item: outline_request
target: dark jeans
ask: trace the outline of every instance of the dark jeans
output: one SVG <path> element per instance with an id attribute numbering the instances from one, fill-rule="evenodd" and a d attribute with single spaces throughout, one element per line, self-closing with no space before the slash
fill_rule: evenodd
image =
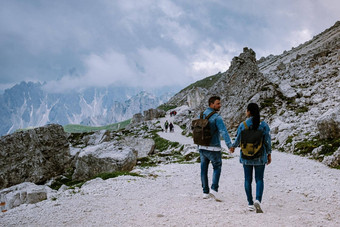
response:
<path id="1" fill-rule="evenodd" d="M 222 159 L 222 155 L 220 151 L 212 151 L 200 149 L 201 171 L 201 179 L 203 191 L 203 193 L 209 193 L 208 172 L 209 163 L 211 162 L 213 167 L 213 174 L 211 190 L 212 188 L 214 191 L 218 191 L 220 175 L 221 173 Z"/>
<path id="2" fill-rule="evenodd" d="M 252 193 L 252 187 L 253 173 L 253 169 L 255 169 L 256 192 L 256 200 L 260 201 L 261 203 L 264 187 L 264 179 L 263 181 L 264 175 L 265 165 L 243 165 L 244 171 L 244 175 L 245 179 L 244 186 L 247 197 L 248 202 L 249 206 L 254 204 Z"/>

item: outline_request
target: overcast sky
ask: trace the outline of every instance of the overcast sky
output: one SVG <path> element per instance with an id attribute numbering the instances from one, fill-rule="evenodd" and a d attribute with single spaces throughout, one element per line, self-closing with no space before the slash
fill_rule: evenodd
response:
<path id="1" fill-rule="evenodd" d="M 258 58 L 272 54 L 276 55 L 299 45 L 333 25 L 340 17 L 340 0 L 173 0 L 63 0 L 0 0 L 0 91 L 22 81 L 47 81 L 47 91 L 61 92 L 65 90 L 96 86 L 100 87 L 112 84 L 121 86 L 161 87 L 166 85 L 184 87 L 197 80 L 227 70 L 233 57 L 239 55 L 245 46 L 252 48 L 256 53 Z"/>

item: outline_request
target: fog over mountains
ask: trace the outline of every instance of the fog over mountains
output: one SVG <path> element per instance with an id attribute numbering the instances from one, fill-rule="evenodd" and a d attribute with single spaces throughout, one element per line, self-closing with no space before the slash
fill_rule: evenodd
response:
<path id="1" fill-rule="evenodd" d="M 256 53 L 250 48 L 245 48 L 243 53 L 233 59 L 228 70 L 192 84 L 175 95 L 168 93 L 159 93 L 155 95 L 145 92 L 139 92 L 133 88 L 90 88 L 80 92 L 72 91 L 66 94 L 54 94 L 45 92 L 41 83 L 24 82 L 6 90 L 0 97 L 0 135 L 10 133 L 20 128 L 41 126 L 49 123 L 66 124 L 79 124 L 96 126 L 110 124 L 129 119 L 134 115 L 150 108 L 154 108 L 166 102 L 171 106 L 187 105 L 196 113 L 205 109 L 208 97 L 215 94 L 222 96 L 225 105 L 220 113 L 231 127 L 235 127 L 244 117 L 244 107 L 250 100 L 259 103 L 263 109 L 262 113 L 275 128 L 280 126 L 281 142 L 287 139 L 293 131 L 298 135 L 303 135 L 306 128 L 314 135 L 318 132 L 316 121 L 329 111 L 335 112 L 339 102 L 339 61 L 340 22 L 336 22 L 333 26 L 316 36 L 311 40 L 278 55 L 270 55 L 266 58 L 256 59 Z"/>
<path id="2" fill-rule="evenodd" d="M 57 123 L 62 125 L 71 124 L 78 124 L 95 126 L 111 124 L 129 119 L 135 114 L 151 108 L 155 108 L 168 100 L 173 94 L 170 92 L 156 95 L 133 88 L 119 88 L 115 87 L 101 88 L 91 88 L 81 91 L 71 91 L 64 94 L 48 93 L 43 88 L 43 84 L 30 82 L 22 82 L 9 89 L 5 90 L 4 94 L 0 95 L 0 135 L 11 133 L 18 129 L 23 128 L 42 126 L 49 123 Z"/>

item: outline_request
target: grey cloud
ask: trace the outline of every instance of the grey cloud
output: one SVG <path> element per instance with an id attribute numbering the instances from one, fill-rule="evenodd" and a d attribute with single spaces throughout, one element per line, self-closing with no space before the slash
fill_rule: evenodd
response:
<path id="1" fill-rule="evenodd" d="M 255 0 L 228 1 L 220 0 L 208 1 L 198 0 L 194 2 L 175 0 L 108 1 L 104 0 L 96 1 L 26 1 L 16 0 L 8 1 L 0 0 L 0 87 L 5 87 L 23 80 L 47 81 L 47 86 L 58 87 L 58 89 L 95 85 L 104 86 L 109 83 L 150 86 L 160 86 L 172 84 L 181 86 L 218 72 L 226 70 L 232 57 L 241 52 L 244 45 L 253 48 L 259 57 L 271 54 L 277 54 L 307 40 L 331 26 L 339 19 L 340 2 L 336 0 L 313 1 L 305 0 L 298 1 L 288 0 L 275 1 L 275 5 L 268 0 Z M 77 75 L 70 73 L 70 69 L 76 69 Z"/>

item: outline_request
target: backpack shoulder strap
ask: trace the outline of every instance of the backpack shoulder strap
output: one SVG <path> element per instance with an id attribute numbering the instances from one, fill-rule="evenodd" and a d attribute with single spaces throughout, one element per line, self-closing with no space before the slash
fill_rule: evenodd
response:
<path id="1" fill-rule="evenodd" d="M 243 121 L 243 123 L 245 127 L 246 131 L 247 130 L 249 129 L 246 123 L 246 121 Z"/>
<path id="2" fill-rule="evenodd" d="M 218 113 L 216 111 L 212 111 L 205 119 L 209 119 L 213 114 Z"/>
<path id="3" fill-rule="evenodd" d="M 203 119 L 203 112 L 201 112 L 200 117 L 200 119 Z"/>

